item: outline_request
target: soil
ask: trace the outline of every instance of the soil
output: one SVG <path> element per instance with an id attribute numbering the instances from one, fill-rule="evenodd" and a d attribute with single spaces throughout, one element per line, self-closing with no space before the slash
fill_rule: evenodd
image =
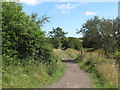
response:
<path id="1" fill-rule="evenodd" d="M 65 63 L 66 63 L 66 70 L 64 76 L 57 82 L 50 86 L 47 87 L 50 88 L 90 88 L 91 86 L 91 81 L 90 77 L 88 73 L 80 69 L 80 68 L 76 62 L 74 61 L 76 60 L 68 59 L 63 59 L 65 60 L 61 60 Z"/>

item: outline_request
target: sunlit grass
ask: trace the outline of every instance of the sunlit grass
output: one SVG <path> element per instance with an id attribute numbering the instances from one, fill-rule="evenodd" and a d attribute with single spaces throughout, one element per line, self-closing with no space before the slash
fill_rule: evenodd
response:
<path id="1" fill-rule="evenodd" d="M 32 62 L 28 64 L 23 66 L 19 65 L 12 64 L 8 66 L 4 66 L 3 64 L 3 68 L 4 68 L 2 72 L 3 76 L 2 74 L 2 87 L 5 88 L 39 88 L 46 87 L 56 81 L 60 79 L 59 78 L 63 76 L 64 74 L 64 70 L 65 66 L 62 62 L 60 58 L 57 54 L 54 53 L 56 56 L 57 61 L 53 61 L 49 64 L 44 64 L 38 61 L 36 63 Z"/>
<path id="2" fill-rule="evenodd" d="M 9 66 L 5 69 L 7 69 L 7 71 L 4 71 L 3 74 L 3 88 L 28 88 L 43 87 L 50 84 L 51 83 L 52 83 L 60 78 L 63 74 L 64 68 L 60 62 L 59 63 L 58 61 L 57 66 L 58 64 L 56 72 L 53 73 L 53 75 L 49 75 L 49 73 L 48 73 L 50 69 L 49 68 L 49 67 L 39 63 L 40 65 L 33 64 L 28 66 L 21 67 L 17 66 L 13 65 L 15 66 Z M 56 68 L 55 66 L 54 68 Z"/>
<path id="3" fill-rule="evenodd" d="M 59 58 L 67 59 L 70 58 L 76 58 L 80 52 L 74 49 L 69 48 L 65 50 L 57 49 L 52 50 L 59 56 Z"/>
<path id="4" fill-rule="evenodd" d="M 71 48 L 67 49 L 66 48 L 65 53 L 71 57 L 69 58 L 76 58 L 80 52 L 74 49 L 69 49 Z"/>
<path id="5" fill-rule="evenodd" d="M 84 53 L 83 58 L 79 57 L 81 56 L 77 57 L 78 64 L 79 64 L 81 68 L 90 73 L 91 73 L 92 78 L 94 83 L 93 82 L 93 87 L 100 88 L 117 88 L 118 86 L 118 68 L 115 63 L 115 59 L 108 59 L 102 55 L 100 54 L 102 51 L 100 51 L 100 53 L 99 52 L 99 50 L 94 52 L 85 52 L 88 50 L 84 51 Z"/>

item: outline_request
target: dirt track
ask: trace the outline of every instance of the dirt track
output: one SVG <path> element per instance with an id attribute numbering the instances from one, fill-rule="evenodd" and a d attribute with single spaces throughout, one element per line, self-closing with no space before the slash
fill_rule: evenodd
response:
<path id="1" fill-rule="evenodd" d="M 78 64 L 73 60 L 69 59 L 70 60 L 62 60 L 65 64 L 66 62 L 66 67 L 67 65 L 65 75 L 57 82 L 50 86 L 48 87 L 51 88 L 90 88 L 91 84 L 91 81 L 89 76 L 88 73 L 87 73 L 79 68 Z"/>

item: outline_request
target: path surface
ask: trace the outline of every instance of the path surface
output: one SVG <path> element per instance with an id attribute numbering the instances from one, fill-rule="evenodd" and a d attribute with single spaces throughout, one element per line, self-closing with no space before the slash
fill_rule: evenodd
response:
<path id="1" fill-rule="evenodd" d="M 65 63 L 66 63 L 67 68 L 66 69 L 65 75 L 57 82 L 54 84 L 48 87 L 51 88 L 90 88 L 91 84 L 91 81 L 89 76 L 88 73 L 87 73 L 79 68 L 78 64 L 73 60 L 69 59 L 70 60 L 61 60 Z"/>

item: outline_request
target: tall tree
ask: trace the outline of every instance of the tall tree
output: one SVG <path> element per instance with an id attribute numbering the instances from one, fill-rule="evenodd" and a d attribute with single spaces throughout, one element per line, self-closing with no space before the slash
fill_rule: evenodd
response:
<path id="1" fill-rule="evenodd" d="M 63 28 L 58 27 L 54 29 L 54 27 L 51 32 L 50 30 L 48 34 L 51 39 L 52 37 L 52 40 L 54 48 L 61 48 L 62 44 L 62 42 L 66 36 L 64 36 L 68 33 L 66 32 L 65 32 L 61 29 Z"/>
<path id="2" fill-rule="evenodd" d="M 100 43 L 97 42 L 100 40 L 100 35 L 98 31 L 99 27 L 100 20 L 99 17 L 95 16 L 95 17 L 89 20 L 87 20 L 87 22 L 83 24 L 82 28 L 76 33 L 82 33 L 83 35 L 83 45 L 86 47 L 90 47 L 88 48 L 95 47 L 96 50 L 99 46 L 100 48 Z"/>
<path id="3" fill-rule="evenodd" d="M 68 32 L 65 32 L 61 29 L 63 28 L 58 27 L 54 29 L 53 27 L 52 31 L 49 31 L 49 37 L 54 38 L 64 38 L 67 33 Z"/>
<path id="4" fill-rule="evenodd" d="M 49 18 L 51 18 L 46 15 L 42 16 L 39 18 L 38 19 L 38 14 L 36 13 L 32 13 L 31 15 L 31 19 L 34 21 L 36 21 L 36 23 L 39 27 L 40 29 L 43 25 L 44 27 L 44 24 L 48 23 L 46 22 L 50 22 L 49 19 Z"/>
<path id="5" fill-rule="evenodd" d="M 111 52 L 112 53 L 116 51 L 116 50 L 119 46 L 118 41 L 119 43 L 119 38 L 120 32 L 119 34 L 120 30 L 118 26 L 119 24 L 119 20 L 118 18 L 114 19 L 103 19 L 105 18 L 99 19 L 99 17 L 95 16 L 95 17 L 89 20 L 85 23 L 84 23 L 82 27 L 78 32 L 78 33 L 82 33 L 83 35 L 83 43 L 85 47 L 91 47 L 95 49 L 99 49 L 100 48 L 104 50 L 105 51 L 105 55 L 106 54 Z"/>

